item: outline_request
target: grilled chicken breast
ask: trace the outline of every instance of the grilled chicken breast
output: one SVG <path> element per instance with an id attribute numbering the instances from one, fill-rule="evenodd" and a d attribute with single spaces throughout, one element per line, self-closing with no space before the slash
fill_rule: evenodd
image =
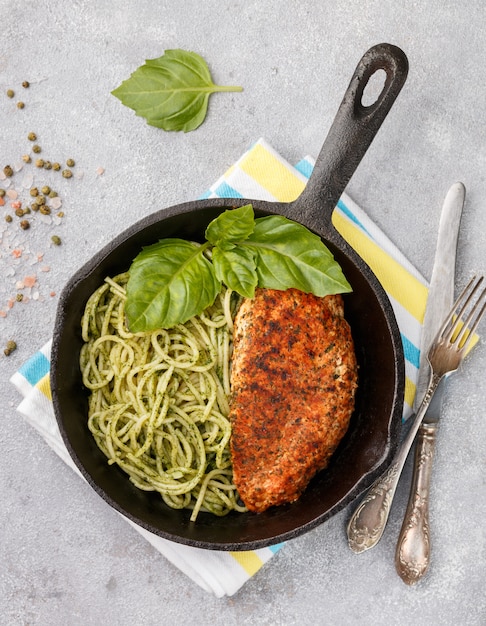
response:
<path id="1" fill-rule="evenodd" d="M 231 378 L 232 394 L 230 417 L 232 424 L 231 451 L 235 484 L 243 501 L 250 511 L 261 512 L 272 506 L 294 501 L 299 497 L 313 476 L 326 466 L 347 429 L 354 406 L 354 398 L 357 385 L 357 365 L 350 328 L 344 317 L 343 301 L 340 295 L 321 298 L 293 289 L 283 291 L 257 289 L 255 297 L 243 301 L 235 320 L 234 347 Z"/>

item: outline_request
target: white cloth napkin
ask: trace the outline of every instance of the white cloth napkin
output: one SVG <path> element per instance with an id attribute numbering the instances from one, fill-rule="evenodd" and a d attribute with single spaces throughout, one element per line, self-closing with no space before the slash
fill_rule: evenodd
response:
<path id="1" fill-rule="evenodd" d="M 409 262 L 351 199 L 344 193 L 333 216 L 333 224 L 368 263 L 382 283 L 390 298 L 402 335 L 406 362 L 405 419 L 410 413 L 414 395 L 420 354 L 420 336 L 427 295 L 426 283 Z M 217 181 L 203 197 L 239 197 L 278 201 L 291 201 L 300 194 L 312 170 L 314 161 L 307 156 L 293 167 L 264 140 L 260 139 Z M 149 532 L 127 519 L 129 523 L 171 562 L 202 588 L 218 597 L 231 596 L 248 580 L 259 571 L 284 544 L 247 552 L 229 552 L 205 550 L 171 542 Z M 12 376 L 11 381 L 24 397 L 17 408 L 27 422 L 37 430 L 51 448 L 75 471 L 81 476 L 63 443 L 54 414 L 49 383 L 50 353 L 51 341 L 35 354 Z"/>

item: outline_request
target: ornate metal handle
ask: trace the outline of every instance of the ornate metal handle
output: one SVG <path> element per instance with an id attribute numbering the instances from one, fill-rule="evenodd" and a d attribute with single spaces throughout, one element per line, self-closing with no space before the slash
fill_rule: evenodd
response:
<path id="1" fill-rule="evenodd" d="M 360 553 L 376 545 L 382 536 L 389 514 L 394 495 L 398 482 L 403 464 L 399 464 L 395 461 L 381 477 L 375 481 L 351 518 L 348 527 L 348 540 L 349 546 L 355 553 Z"/>
<path id="2" fill-rule="evenodd" d="M 384 474 L 375 481 L 349 521 L 347 531 L 349 547 L 356 553 L 360 553 L 375 546 L 382 536 L 389 514 L 392 502 L 401 473 L 409 452 L 431 400 L 443 376 L 432 372 L 430 382 L 426 393 L 418 410 L 412 425 L 401 445 L 392 464 Z"/>
<path id="3" fill-rule="evenodd" d="M 411 585 L 417 582 L 427 571 L 430 561 L 429 508 L 429 493 L 433 456 L 434 454 L 438 423 L 422 424 L 418 433 L 414 461 L 414 468 L 410 496 L 396 550 L 395 561 L 396 570 L 405 583 Z"/>

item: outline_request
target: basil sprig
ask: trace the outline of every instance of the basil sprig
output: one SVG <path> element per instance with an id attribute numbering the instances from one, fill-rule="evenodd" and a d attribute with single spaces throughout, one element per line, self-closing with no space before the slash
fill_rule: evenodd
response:
<path id="1" fill-rule="evenodd" d="M 236 209 L 226 211 L 213 220 L 206 229 L 206 242 L 201 244 L 173 238 L 167 238 L 144 248 L 134 260 L 130 268 L 125 309 L 129 328 L 133 332 L 149 331 L 161 328 L 170 328 L 199 314 L 213 303 L 223 284 L 245 297 L 253 298 L 256 286 L 281 290 L 293 288 L 322 297 L 332 294 L 350 292 L 351 288 L 340 267 L 320 238 L 301 225 L 282 216 L 270 216 L 255 219 L 252 205 L 246 205 Z"/>
<path id="2" fill-rule="evenodd" d="M 137 115 L 145 118 L 148 124 L 169 131 L 192 131 L 202 124 L 207 114 L 209 97 L 212 93 L 226 91 L 241 92 L 243 88 L 236 86 L 219 86 L 214 84 L 206 61 L 196 53 L 179 49 L 165 51 L 164 55 L 156 59 L 146 60 L 145 64 L 136 69 L 127 80 L 123 81 L 121 85 L 111 92 L 116 97 L 125 105 L 135 111 Z"/>

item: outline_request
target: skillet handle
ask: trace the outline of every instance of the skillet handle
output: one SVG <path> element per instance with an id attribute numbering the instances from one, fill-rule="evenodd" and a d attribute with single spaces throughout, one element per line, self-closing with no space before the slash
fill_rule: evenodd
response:
<path id="1" fill-rule="evenodd" d="M 367 150 L 405 83 L 408 71 L 408 60 L 403 51 L 394 45 L 384 43 L 376 45 L 367 51 L 359 62 L 317 159 L 312 175 L 300 197 L 288 206 L 287 215 L 291 218 L 309 224 L 319 232 L 324 231 L 332 240 L 336 232 L 331 225 L 332 213 L 341 195 Z M 385 70 L 386 78 L 382 90 L 375 102 L 367 106 L 362 103 L 363 93 L 370 79 L 379 70 Z"/>

